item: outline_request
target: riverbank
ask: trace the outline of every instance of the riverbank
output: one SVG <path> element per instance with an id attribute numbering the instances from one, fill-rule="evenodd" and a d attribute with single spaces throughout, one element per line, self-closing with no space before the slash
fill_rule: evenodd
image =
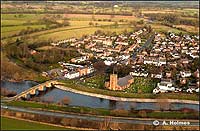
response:
<path id="1" fill-rule="evenodd" d="M 85 107 L 75 106 L 71 106 L 52 104 L 48 104 L 39 102 L 29 101 L 13 101 L 5 104 L 8 106 L 19 107 L 20 107 L 32 109 L 38 109 L 36 110 L 59 112 L 72 114 L 75 113 L 87 115 L 92 115 L 105 116 L 112 117 L 110 116 L 119 117 L 130 118 L 128 117 L 135 118 L 144 118 L 163 119 L 192 119 L 196 120 L 199 118 L 198 115 L 198 111 L 190 110 L 191 109 L 173 110 L 164 111 L 152 110 L 134 110 L 134 108 L 130 110 L 118 109 L 108 110 L 110 109 L 94 108 Z"/>
<path id="2" fill-rule="evenodd" d="M 128 98 L 113 96 L 108 95 L 104 94 L 99 94 L 95 93 L 87 92 L 81 90 L 73 89 L 71 85 L 70 87 L 68 86 L 56 85 L 56 88 L 58 88 L 62 90 L 69 91 L 71 92 L 80 94 L 89 96 L 101 98 L 110 100 L 119 101 L 124 101 L 139 102 L 158 102 L 179 103 L 194 104 L 199 104 L 199 101 L 189 100 L 173 99 L 167 98 L 163 99 L 163 98 L 156 99 L 140 98 Z"/>
<path id="3" fill-rule="evenodd" d="M 149 129 L 153 130 L 154 129 L 169 129 L 174 130 L 174 128 L 178 129 L 179 128 L 186 129 L 184 128 L 191 129 L 196 129 L 198 124 L 198 120 L 176 120 L 179 121 L 188 121 L 192 124 L 191 125 L 183 126 L 157 126 L 153 126 L 152 123 L 155 119 L 145 119 L 124 118 L 110 117 L 104 116 L 106 117 L 100 117 L 96 115 L 94 116 L 87 116 L 76 114 L 78 115 L 74 115 L 66 113 L 61 113 L 49 111 L 42 111 L 24 108 L 13 108 L 4 110 L 6 109 L 1 110 L 2 115 L 4 115 L 26 119 L 53 124 L 64 126 L 71 126 L 80 128 L 107 129 L 111 129 L 116 130 L 120 129 L 123 130 L 127 129 L 131 130 L 142 129 L 144 130 Z M 170 119 L 165 119 L 166 121 L 170 121 Z M 104 127 L 104 124 L 107 124 L 107 127 Z M 161 121 L 163 120 L 159 119 L 157 120 Z M 22 113 L 21 109 L 22 110 L 24 111 Z"/>

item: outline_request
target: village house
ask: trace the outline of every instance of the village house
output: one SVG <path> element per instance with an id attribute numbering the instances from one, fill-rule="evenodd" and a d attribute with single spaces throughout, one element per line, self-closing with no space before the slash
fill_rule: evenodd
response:
<path id="1" fill-rule="evenodd" d="M 187 83 L 187 79 L 185 78 L 180 78 L 180 83 L 183 85 Z"/>
<path id="2" fill-rule="evenodd" d="M 191 71 L 180 71 L 181 77 L 184 77 L 182 78 L 186 77 L 190 77 L 191 75 Z"/>
<path id="3" fill-rule="evenodd" d="M 161 79 L 163 76 L 164 75 L 160 72 L 161 73 L 152 73 L 151 76 L 153 78 L 157 78 Z"/>
<path id="4" fill-rule="evenodd" d="M 148 73 L 143 71 L 144 72 L 140 71 L 136 72 L 138 71 L 132 71 L 134 72 L 130 72 L 130 75 L 135 76 L 147 77 L 148 75 Z"/>
<path id="5" fill-rule="evenodd" d="M 166 73 L 166 77 L 169 78 L 173 77 L 172 76 L 172 75 L 171 71 L 167 71 Z"/>
<path id="6" fill-rule="evenodd" d="M 160 92 L 166 92 L 171 91 L 175 91 L 175 87 L 172 87 L 172 80 L 170 79 L 162 79 L 160 83 L 157 83 L 157 87 L 153 90 L 153 93 L 156 94 Z"/>
<path id="7" fill-rule="evenodd" d="M 71 72 L 70 72 L 64 75 L 65 78 L 70 79 L 78 78 L 80 76 L 79 72 L 73 71 Z"/>
<path id="8" fill-rule="evenodd" d="M 30 53 L 32 55 L 36 54 L 38 52 L 35 50 L 31 50 Z"/>
<path id="9" fill-rule="evenodd" d="M 72 63 L 78 63 L 86 61 L 89 57 L 87 56 L 83 56 L 79 57 L 73 58 L 71 60 Z"/>
<path id="10" fill-rule="evenodd" d="M 169 65 L 172 66 L 176 67 L 177 65 L 178 64 L 174 61 L 175 62 L 168 62 Z"/>
<path id="11" fill-rule="evenodd" d="M 185 59 L 181 59 L 181 63 L 184 64 L 188 64 L 189 62 L 189 61 L 186 57 Z"/>
<path id="12" fill-rule="evenodd" d="M 112 41 L 110 40 L 106 40 L 102 42 L 104 43 L 102 44 L 110 46 L 112 45 Z"/>
<path id="13" fill-rule="evenodd" d="M 199 69 L 198 69 L 194 72 L 194 76 L 197 78 L 199 78 Z"/>

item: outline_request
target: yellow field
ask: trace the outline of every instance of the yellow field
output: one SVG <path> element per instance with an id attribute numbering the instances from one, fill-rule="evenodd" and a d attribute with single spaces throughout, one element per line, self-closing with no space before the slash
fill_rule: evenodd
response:
<path id="1" fill-rule="evenodd" d="M 176 25 L 174 26 L 182 28 L 189 32 L 195 33 L 199 31 L 199 27 L 197 27 L 186 25 Z"/>
<path id="2" fill-rule="evenodd" d="M 73 37 L 79 38 L 83 36 L 84 35 L 93 34 L 95 31 L 100 30 L 104 31 L 105 32 L 113 32 L 120 33 L 126 29 L 127 31 L 131 31 L 132 29 L 130 27 L 124 26 L 123 27 L 115 28 L 111 28 L 107 27 L 105 28 L 97 27 L 93 27 L 78 29 L 69 30 L 65 31 L 61 31 L 53 33 L 49 33 L 44 35 L 40 35 L 39 38 L 42 39 L 51 39 L 57 41 L 55 40 L 59 40 Z"/>

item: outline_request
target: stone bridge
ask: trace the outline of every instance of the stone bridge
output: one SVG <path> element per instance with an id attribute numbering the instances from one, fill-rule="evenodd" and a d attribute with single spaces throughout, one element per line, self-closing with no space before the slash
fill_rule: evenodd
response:
<path id="1" fill-rule="evenodd" d="M 44 91 L 48 88 L 51 88 L 55 85 L 59 85 L 63 84 L 59 82 L 54 80 L 50 80 L 52 81 L 47 81 L 47 82 L 34 86 L 24 91 L 19 94 L 18 94 L 15 96 L 7 99 L 12 100 L 16 100 L 22 98 L 23 98 L 27 99 L 31 97 L 31 95 L 38 95 L 39 93 L 39 91 Z"/>

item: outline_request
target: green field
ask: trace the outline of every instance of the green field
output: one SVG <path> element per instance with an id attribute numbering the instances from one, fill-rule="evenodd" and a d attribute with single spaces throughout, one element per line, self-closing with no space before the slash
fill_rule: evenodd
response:
<path id="1" fill-rule="evenodd" d="M 1 130 L 67 130 L 67 128 L 65 128 L 47 125 L 34 122 L 30 122 L 23 120 L 19 120 L 11 118 L 3 117 L 1 117 Z"/>

